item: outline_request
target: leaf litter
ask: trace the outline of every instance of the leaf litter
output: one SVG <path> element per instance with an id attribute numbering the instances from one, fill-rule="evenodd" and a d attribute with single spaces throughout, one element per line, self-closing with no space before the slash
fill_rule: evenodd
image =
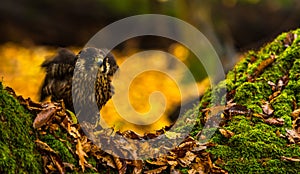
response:
<path id="1" fill-rule="evenodd" d="M 201 144 L 189 136 L 179 145 L 165 154 L 152 159 L 138 160 L 123 159 L 107 153 L 89 139 L 83 132 L 82 125 L 90 129 L 91 125 L 77 124 L 74 120 L 71 112 L 65 109 L 63 101 L 57 102 L 48 102 L 42 103 L 33 101 L 29 98 L 25 99 L 21 96 L 17 96 L 13 90 L 7 87 L 6 90 L 12 95 L 19 100 L 19 102 L 35 115 L 36 117 L 32 125 L 38 133 L 35 141 L 36 145 L 42 156 L 44 169 L 44 173 L 87 172 L 101 172 L 105 171 L 109 173 L 114 171 L 120 173 L 147 173 L 152 174 L 164 172 L 181 173 L 180 169 L 186 168 L 189 173 L 228 173 L 213 164 L 209 153 L 205 151 L 206 148 L 214 145 L 210 143 L 206 144 Z M 157 138 L 166 132 L 169 128 L 167 127 L 154 133 L 147 133 L 142 136 L 132 131 L 116 132 L 112 129 L 107 129 L 101 130 L 100 134 L 112 135 L 117 134 L 133 140 L 143 140 Z M 49 134 L 66 146 L 70 154 L 75 158 L 77 162 L 73 163 L 64 158 L 65 155 L 51 147 L 50 142 L 40 140 L 40 138 Z M 149 150 L 150 145 L 146 142 L 140 143 L 140 146 L 135 146 L 135 144 L 126 144 L 126 142 L 116 142 L 114 143 L 125 147 L 131 150 L 131 152 L 118 149 L 112 149 L 124 154 L 129 155 L 135 159 L 138 151 L 144 151 L 150 153 L 156 153 Z M 167 141 L 159 144 L 156 150 L 167 150 L 172 144 L 166 145 Z M 178 136 L 172 134 L 167 136 L 170 139 L 174 139 Z M 90 159 L 94 159 L 96 162 L 90 162 Z"/>

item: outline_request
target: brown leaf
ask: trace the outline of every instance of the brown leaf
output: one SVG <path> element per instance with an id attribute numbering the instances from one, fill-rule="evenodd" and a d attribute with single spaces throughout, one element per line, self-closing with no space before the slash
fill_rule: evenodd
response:
<path id="1" fill-rule="evenodd" d="M 213 167 L 210 173 L 219 174 L 228 174 L 228 172 L 217 166 L 213 164 Z"/>
<path id="2" fill-rule="evenodd" d="M 264 122 L 270 125 L 273 125 L 280 126 L 284 125 L 284 119 L 282 118 L 267 118 L 269 119 L 265 119 Z"/>
<path id="3" fill-rule="evenodd" d="M 84 136 L 81 138 L 81 142 L 83 150 L 87 153 L 91 151 L 92 145 L 90 140 L 89 142 L 86 136 Z"/>
<path id="4" fill-rule="evenodd" d="M 52 171 L 56 171 L 56 169 L 52 163 L 46 166 L 47 168 L 48 169 Z M 49 173 L 50 173 L 50 172 L 49 171 Z"/>
<path id="5" fill-rule="evenodd" d="M 169 156 L 168 154 L 167 159 L 171 160 L 175 160 L 179 158 L 178 157 L 177 154 L 171 151 L 170 153 L 169 151 Z M 178 151 L 178 150 L 177 149 L 177 151 Z"/>
<path id="6" fill-rule="evenodd" d="M 258 75 L 260 75 L 263 70 L 270 65 L 275 61 L 275 55 L 270 55 L 270 57 L 266 59 L 261 62 L 260 63 L 256 68 L 255 72 L 252 74 L 254 75 L 248 76 L 248 82 L 253 82 Z"/>
<path id="7" fill-rule="evenodd" d="M 192 149 L 193 152 L 197 152 L 202 151 L 208 148 L 206 147 L 208 146 L 201 145 L 199 146 L 197 146 Z"/>
<path id="8" fill-rule="evenodd" d="M 293 118 L 294 119 L 298 118 L 300 114 L 300 109 L 295 109 L 297 110 L 294 110 L 291 114 Z"/>
<path id="9" fill-rule="evenodd" d="M 262 109 L 264 113 L 268 115 L 272 115 L 274 112 L 274 110 L 269 102 L 265 102 L 262 106 Z"/>
<path id="10" fill-rule="evenodd" d="M 35 142 L 38 148 L 47 152 L 54 153 L 52 154 L 57 154 L 57 152 L 52 149 L 48 144 L 37 139 L 36 141 L 35 139 Z"/>
<path id="11" fill-rule="evenodd" d="M 196 163 L 193 163 L 190 170 L 187 172 L 190 174 L 197 174 L 195 173 L 200 174 L 204 174 L 205 172 L 205 167 L 203 163 L 202 162 L 198 156 L 196 159 Z"/>
<path id="12" fill-rule="evenodd" d="M 287 133 L 286 134 L 287 137 L 290 142 L 291 143 L 295 143 L 300 142 L 300 134 L 299 134 L 294 130 L 292 130 L 286 129 Z"/>
<path id="13" fill-rule="evenodd" d="M 174 166 L 174 167 L 178 165 L 178 162 L 176 161 L 167 161 L 167 162 L 170 166 Z"/>
<path id="14" fill-rule="evenodd" d="M 269 82 L 267 82 L 269 86 L 270 84 L 272 91 L 276 91 L 276 84 L 274 82 L 268 81 Z"/>
<path id="15" fill-rule="evenodd" d="M 184 150 L 192 150 L 193 148 L 196 144 L 197 143 L 193 140 L 191 141 L 187 141 L 183 143 L 181 143 L 178 147 L 179 149 Z"/>
<path id="16" fill-rule="evenodd" d="M 107 164 L 109 166 L 113 168 L 117 168 L 115 163 L 114 162 L 113 157 L 109 155 L 107 155 L 107 154 L 103 156 L 99 155 L 98 154 L 97 159 L 101 159 L 102 161 L 103 162 Z"/>
<path id="17" fill-rule="evenodd" d="M 51 159 L 53 163 L 56 167 L 60 174 L 64 174 L 65 173 L 65 169 L 63 164 L 59 157 L 56 155 L 50 154 Z"/>
<path id="18" fill-rule="evenodd" d="M 134 167 L 133 174 L 138 174 L 142 173 L 143 167 L 143 161 L 141 160 L 134 160 L 133 163 Z"/>
<path id="19" fill-rule="evenodd" d="M 283 41 L 284 46 L 287 47 L 291 46 L 295 38 L 297 38 L 297 34 L 292 34 L 294 33 L 291 32 L 287 33 L 286 37 Z"/>
<path id="20" fill-rule="evenodd" d="M 167 169 L 167 166 L 165 166 L 155 169 L 146 171 L 143 173 L 152 174 L 159 174 L 163 172 L 163 171 Z"/>
<path id="21" fill-rule="evenodd" d="M 79 159 L 79 165 L 81 166 L 83 173 L 85 169 L 85 165 L 83 164 L 87 163 L 86 159 L 84 158 L 88 156 L 87 155 L 83 150 L 80 140 L 78 140 L 76 146 L 76 154 L 78 155 Z"/>
<path id="22" fill-rule="evenodd" d="M 293 121 L 293 127 L 295 131 L 299 134 L 300 134 L 300 118 L 297 118 L 297 119 Z"/>
<path id="23" fill-rule="evenodd" d="M 33 127 L 36 129 L 41 127 L 47 123 L 54 114 L 55 113 L 57 109 L 55 108 L 57 107 L 53 105 L 55 104 L 49 104 L 49 106 L 45 109 L 41 111 L 41 112 L 37 114 L 37 116 L 34 121 L 33 123 Z"/>
<path id="24" fill-rule="evenodd" d="M 277 130 L 276 133 L 277 138 L 278 137 L 284 138 L 286 137 L 282 134 L 281 134 L 280 130 Z"/>
<path id="25" fill-rule="evenodd" d="M 178 158 L 179 161 L 181 166 L 184 167 L 188 167 L 191 163 L 191 162 L 198 156 L 193 153 L 189 151 L 187 151 L 185 156 L 182 158 Z"/>
<path id="26" fill-rule="evenodd" d="M 54 132 L 58 130 L 59 129 L 59 125 L 54 123 L 52 124 L 50 124 L 49 127 L 51 132 Z"/>
<path id="27" fill-rule="evenodd" d="M 214 163 L 214 164 L 219 165 L 225 165 L 225 162 L 220 158 L 218 158 Z"/>
<path id="28" fill-rule="evenodd" d="M 281 93 L 281 91 L 278 91 L 274 92 L 271 96 L 270 94 L 269 99 L 270 103 L 272 103 L 276 97 L 280 95 Z"/>
<path id="29" fill-rule="evenodd" d="M 71 125 L 71 124 L 69 121 L 67 124 L 67 130 L 70 135 L 75 138 L 80 138 L 81 136 L 78 130 L 75 126 Z"/>
<path id="30" fill-rule="evenodd" d="M 232 131 L 223 129 L 221 129 L 223 128 L 219 129 L 219 132 L 226 138 L 230 138 L 235 135 L 234 134 Z"/>
<path id="31" fill-rule="evenodd" d="M 167 165 L 168 161 L 162 158 L 158 158 L 154 161 L 148 160 L 146 160 L 147 163 L 158 166 L 162 166 Z"/>
<path id="32" fill-rule="evenodd" d="M 245 106 L 237 104 L 230 104 L 229 107 L 226 108 L 226 110 L 229 114 L 230 116 L 241 115 L 249 115 L 251 111 L 252 110 L 250 110 Z"/>
<path id="33" fill-rule="evenodd" d="M 294 157 L 289 157 L 281 156 L 281 159 L 285 161 L 299 162 L 300 162 L 300 158 L 298 157 L 292 158 Z"/>
<path id="34" fill-rule="evenodd" d="M 126 172 L 127 166 L 125 161 L 124 160 L 117 157 L 113 157 L 114 159 L 114 161 L 119 172 L 119 174 L 125 174 Z"/>

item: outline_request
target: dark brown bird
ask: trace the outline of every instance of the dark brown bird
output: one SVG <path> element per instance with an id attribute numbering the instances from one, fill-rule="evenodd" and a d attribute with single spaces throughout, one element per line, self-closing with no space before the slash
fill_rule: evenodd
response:
<path id="1" fill-rule="evenodd" d="M 86 121 L 95 125 L 99 118 L 99 111 L 113 95 L 113 88 L 111 84 L 111 79 L 114 74 L 118 70 L 118 66 L 113 55 L 106 50 L 90 47 L 88 47 L 79 52 L 79 54 L 75 56 L 70 50 L 64 49 L 60 49 L 57 55 L 51 59 L 43 62 L 42 66 L 46 71 L 46 76 L 42 85 L 40 99 L 41 101 L 50 96 L 52 101 L 57 101 L 63 99 L 66 108 L 76 113 L 79 121 Z"/>

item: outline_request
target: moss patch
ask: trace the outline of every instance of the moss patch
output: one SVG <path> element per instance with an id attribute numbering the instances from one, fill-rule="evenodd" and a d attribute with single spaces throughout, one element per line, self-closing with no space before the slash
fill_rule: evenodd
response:
<path id="1" fill-rule="evenodd" d="M 295 144 L 287 146 L 288 142 L 284 139 L 277 136 L 275 132 L 279 131 L 283 132 L 282 128 L 278 128 L 275 126 L 271 126 L 258 121 L 257 122 L 248 120 L 243 116 L 237 116 L 232 119 L 228 125 L 224 127 L 226 130 L 230 130 L 236 134 L 229 139 L 226 138 L 219 133 L 215 134 L 211 141 L 218 144 L 216 147 L 207 150 L 213 154 L 214 160 L 220 159 L 223 161 L 218 164 L 231 173 L 266 173 L 270 172 L 277 173 L 297 173 L 300 169 L 300 163 L 294 163 L 281 160 L 282 155 L 290 157 L 296 156 L 300 156 L 300 146 Z"/>
<path id="2" fill-rule="evenodd" d="M 288 33 L 284 33 L 279 36 L 272 42 L 266 45 L 259 51 L 251 51 L 244 55 L 244 59 L 234 67 L 234 69 L 227 74 L 227 78 L 213 89 L 206 92 L 198 108 L 201 112 L 199 117 L 197 126 L 191 134 L 196 138 L 197 133 L 202 129 L 204 122 L 206 116 L 203 109 L 211 107 L 211 101 L 216 99 L 211 95 L 212 91 L 217 91 L 221 88 L 224 88 L 224 83 L 226 83 L 227 94 L 226 98 L 232 100 L 231 102 L 247 107 L 251 112 L 250 114 L 234 114 L 229 116 L 225 123 L 222 123 L 222 129 L 229 130 L 235 134 L 230 138 L 225 138 L 218 130 L 214 135 L 210 141 L 217 145 L 206 150 L 211 153 L 215 164 L 226 170 L 230 173 L 297 173 L 300 169 L 300 162 L 283 161 L 281 157 L 300 157 L 300 148 L 299 144 L 291 144 L 284 135 L 286 134 L 286 129 L 293 129 L 293 120 L 298 119 L 291 116 L 292 112 L 300 107 L 300 29 Z M 275 125 L 268 125 L 263 121 L 267 118 L 283 118 L 285 123 L 281 126 Z M 263 104 L 267 102 L 270 103 L 270 107 L 275 111 L 271 114 L 266 114 L 263 110 Z"/>
<path id="3" fill-rule="evenodd" d="M 33 116 L 21 106 L 17 100 L 10 95 L 4 90 L 1 81 L 0 84 L 0 143 L 0 173 L 42 173 L 42 161 L 40 156 L 35 146 L 34 139 L 32 124 L 33 120 Z"/>

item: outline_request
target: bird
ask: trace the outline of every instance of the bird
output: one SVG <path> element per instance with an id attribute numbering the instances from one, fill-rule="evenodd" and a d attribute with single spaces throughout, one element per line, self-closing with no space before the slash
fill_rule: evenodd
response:
<path id="1" fill-rule="evenodd" d="M 99 121 L 99 113 L 101 109 L 114 94 L 114 89 L 112 85 L 112 78 L 119 68 L 119 67 L 113 54 L 106 49 L 101 49 L 93 47 L 87 47 L 83 49 L 76 55 L 71 51 L 65 48 L 59 49 L 57 55 L 49 59 L 47 59 L 42 63 L 41 67 L 45 70 L 46 74 L 40 90 L 40 101 L 44 101 L 46 98 L 51 97 L 51 101 L 58 101 L 63 100 L 66 108 L 76 114 L 77 118 L 80 122 L 84 121 L 96 126 Z M 93 102 L 97 104 L 97 111 L 92 106 Z"/>

